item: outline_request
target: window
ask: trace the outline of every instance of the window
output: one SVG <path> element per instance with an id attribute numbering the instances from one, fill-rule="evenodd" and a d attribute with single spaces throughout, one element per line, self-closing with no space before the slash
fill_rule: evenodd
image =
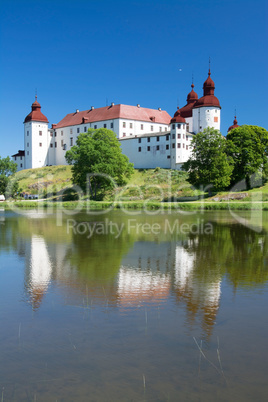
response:
<path id="1" fill-rule="evenodd" d="M 179 140 L 181 138 L 181 134 L 178 134 L 177 137 Z"/>
<path id="2" fill-rule="evenodd" d="M 55 142 L 55 148 L 57 148 L 57 142 Z"/>
<path id="3" fill-rule="evenodd" d="M 63 145 L 63 150 L 66 150 L 66 144 Z"/>
<path id="4" fill-rule="evenodd" d="M 53 148 L 53 143 L 51 143 L 50 146 L 50 148 Z"/>
<path id="5" fill-rule="evenodd" d="M 29 155 L 29 151 L 27 151 L 27 155 Z"/>
<path id="6" fill-rule="evenodd" d="M 53 132 L 50 132 L 50 136 L 53 137 Z"/>
<path id="7" fill-rule="evenodd" d="M 22 156 L 20 156 L 20 160 L 22 160 Z"/>
<path id="8" fill-rule="evenodd" d="M 39 147 L 42 147 L 42 143 L 39 143 Z"/>
<path id="9" fill-rule="evenodd" d="M 187 134 L 186 136 L 186 140 L 187 142 L 189 138 Z"/>
<path id="10" fill-rule="evenodd" d="M 147 151 L 150 151 L 150 146 L 147 146 Z"/>
<path id="11" fill-rule="evenodd" d="M 170 140 L 169 139 L 169 135 L 166 135 L 166 141 Z"/>
<path id="12" fill-rule="evenodd" d="M 185 139 L 185 134 L 183 134 L 183 139 Z"/>
<path id="13" fill-rule="evenodd" d="M 156 150 L 159 150 L 160 148 L 160 146 L 158 144 L 156 147 Z"/>
<path id="14" fill-rule="evenodd" d="M 63 148 L 64 143 L 63 139 L 62 141 L 61 139 L 61 145 Z"/>
<path id="15" fill-rule="evenodd" d="M 172 134 L 172 139 L 175 139 L 175 134 Z"/>
<path id="16" fill-rule="evenodd" d="M 73 134 L 73 130 L 74 129 L 70 128 L 70 134 Z"/>
<path id="17" fill-rule="evenodd" d="M 21 169 L 23 166 L 23 164 L 20 164 Z"/>
<path id="18" fill-rule="evenodd" d="M 61 136 L 63 136 L 63 131 L 61 131 Z"/>
<path id="19" fill-rule="evenodd" d="M 70 146 L 73 146 L 73 137 L 70 137 Z"/>
<path id="20" fill-rule="evenodd" d="M 126 128 L 126 122 L 123 122 L 123 128 Z"/>
<path id="21" fill-rule="evenodd" d="M 214 116 L 214 122 L 218 122 L 218 116 Z"/>
<path id="22" fill-rule="evenodd" d="M 172 129 L 175 129 L 175 124 L 172 124 Z"/>
<path id="23" fill-rule="evenodd" d="M 97 129 L 97 125 L 94 125 L 94 129 Z"/>
<path id="24" fill-rule="evenodd" d="M 141 152 L 141 147 L 139 147 L 138 150 L 138 152 Z"/>
<path id="25" fill-rule="evenodd" d="M 185 148 L 185 144 L 183 142 L 183 148 Z"/>
<path id="26" fill-rule="evenodd" d="M 170 159 L 170 155 L 169 156 L 168 154 L 167 159 Z"/>
<path id="27" fill-rule="evenodd" d="M 141 129 L 142 131 L 144 127 L 142 123 L 141 125 Z"/>
<path id="28" fill-rule="evenodd" d="M 181 148 L 181 144 L 179 142 L 177 145 L 177 148 Z"/>
<path id="29" fill-rule="evenodd" d="M 29 147 L 29 143 L 27 143 L 27 147 Z"/>
<path id="30" fill-rule="evenodd" d="M 151 126 L 151 131 L 153 131 L 153 126 Z"/>
<path id="31" fill-rule="evenodd" d="M 179 122 L 177 125 L 178 130 L 179 129 L 181 128 L 181 124 Z"/>
<path id="32" fill-rule="evenodd" d="M 57 132 L 55 132 L 54 136 L 56 137 L 57 136 Z"/>
<path id="33" fill-rule="evenodd" d="M 80 131 L 80 128 L 77 128 L 77 132 L 79 135 Z"/>
<path id="34" fill-rule="evenodd" d="M 39 136 L 42 136 L 42 131 L 39 131 Z"/>
<path id="35" fill-rule="evenodd" d="M 123 133 L 123 137 L 126 137 L 126 133 Z"/>
<path id="36" fill-rule="evenodd" d="M 27 131 L 27 136 L 29 136 L 29 131 Z"/>
<path id="37" fill-rule="evenodd" d="M 162 127 L 159 127 L 159 132 L 162 132 Z"/>
<path id="38" fill-rule="evenodd" d="M 175 143 L 173 143 L 172 146 L 172 148 L 175 148 Z"/>
<path id="39" fill-rule="evenodd" d="M 110 128 L 113 128 L 113 123 L 114 122 L 110 123 Z"/>
<path id="40" fill-rule="evenodd" d="M 156 137 L 156 141 L 159 142 L 160 141 L 160 137 Z"/>
<path id="41" fill-rule="evenodd" d="M 84 132 L 87 132 L 87 127 L 85 125 L 84 130 Z"/>
<path id="42" fill-rule="evenodd" d="M 186 150 L 188 150 L 188 145 L 186 145 Z"/>
<path id="43" fill-rule="evenodd" d="M 133 126 L 133 123 L 130 123 L 130 127 L 132 130 Z"/>
<path id="44" fill-rule="evenodd" d="M 148 137 L 147 140 L 147 142 L 150 142 L 150 137 Z"/>
<path id="45" fill-rule="evenodd" d="M 104 124 L 103 127 L 106 128 L 107 128 L 107 124 Z"/>
<path id="46" fill-rule="evenodd" d="M 166 148 L 166 150 L 169 150 L 169 145 L 167 143 Z"/>
<path id="47" fill-rule="evenodd" d="M 141 143 L 141 138 L 139 138 L 138 141 L 138 143 Z"/>
<path id="48" fill-rule="evenodd" d="M 167 127 L 165 127 L 165 131 L 167 131 Z"/>

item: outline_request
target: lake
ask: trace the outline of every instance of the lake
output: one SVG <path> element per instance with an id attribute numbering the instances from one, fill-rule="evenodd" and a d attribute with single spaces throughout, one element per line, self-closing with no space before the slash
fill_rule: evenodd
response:
<path id="1" fill-rule="evenodd" d="M 155 213 L 111 211 L 104 214 L 96 213 L 57 214 L 44 211 L 12 211 L 1 208 L 0 213 L 0 360 L 0 401 L 77 401 L 212 401 L 265 401 L 268 393 L 268 321 L 267 317 L 268 295 L 268 212 L 231 212 L 227 211 L 196 213 Z"/>

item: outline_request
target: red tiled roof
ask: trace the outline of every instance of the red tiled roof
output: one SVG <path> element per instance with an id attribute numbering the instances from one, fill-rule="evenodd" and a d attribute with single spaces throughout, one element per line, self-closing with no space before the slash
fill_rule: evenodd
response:
<path id="1" fill-rule="evenodd" d="M 37 101 L 37 96 L 35 97 L 35 101 L 32 105 L 32 110 L 26 117 L 24 121 L 24 123 L 31 121 L 45 122 L 48 123 L 48 119 L 47 118 L 41 111 L 41 106 Z"/>
<path id="2" fill-rule="evenodd" d="M 228 132 L 232 130 L 233 129 L 240 127 L 237 123 L 238 123 L 236 117 L 236 115 L 233 122 L 233 126 L 232 124 L 228 129 Z"/>
<path id="3" fill-rule="evenodd" d="M 179 108 L 180 107 L 177 107 L 177 111 L 175 112 L 174 116 L 171 120 L 170 123 L 186 123 L 185 119 L 183 119 L 185 118 L 181 116 L 181 112 Z"/>
<path id="4" fill-rule="evenodd" d="M 67 114 L 56 126 L 56 128 L 60 128 L 68 126 L 84 124 L 100 121 L 111 120 L 120 118 L 123 119 L 136 120 L 146 122 L 153 122 L 161 124 L 169 124 L 171 117 L 167 112 L 163 110 L 159 110 L 144 108 L 136 106 L 125 105 L 123 104 L 117 104 L 119 105 L 114 105 L 78 112 Z"/>

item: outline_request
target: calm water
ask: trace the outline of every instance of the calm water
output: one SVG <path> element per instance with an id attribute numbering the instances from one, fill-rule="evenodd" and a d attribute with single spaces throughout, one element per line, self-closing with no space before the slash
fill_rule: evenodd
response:
<path id="1" fill-rule="evenodd" d="M 176 213 L 151 216 L 140 214 L 129 216 L 120 212 L 98 215 L 77 214 L 63 216 L 62 222 L 54 215 L 30 211 L 19 214 L 1 209 L 0 214 L 0 395 L 1 401 L 182 401 L 265 401 L 268 393 L 267 371 L 268 367 L 268 321 L 267 316 L 268 294 L 268 214 L 244 214 L 234 217 L 228 212 L 185 215 Z"/>

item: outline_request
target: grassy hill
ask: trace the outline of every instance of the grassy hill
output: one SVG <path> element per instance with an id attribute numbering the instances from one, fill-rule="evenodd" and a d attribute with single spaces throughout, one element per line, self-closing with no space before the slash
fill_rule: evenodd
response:
<path id="1" fill-rule="evenodd" d="M 187 180 L 187 175 L 185 172 L 169 170 L 167 169 L 156 168 L 147 170 L 143 169 L 136 170 L 127 184 L 123 187 L 107 192 L 103 200 L 108 201 L 113 200 L 116 193 L 121 193 L 120 198 L 129 201 L 137 201 L 147 199 L 152 199 L 156 201 L 171 201 L 175 199 L 182 201 L 196 201 L 202 192 L 193 190 Z M 54 199 L 57 200 L 62 192 L 64 192 L 64 200 L 74 200 L 75 196 L 73 188 L 72 179 L 71 166 L 51 166 L 42 168 L 24 170 L 16 173 L 15 178 L 19 182 L 19 186 L 22 192 L 33 195 L 38 194 L 40 198 Z M 234 193 L 222 192 L 206 198 L 207 202 L 223 202 L 231 198 L 232 201 L 248 201 L 257 200 L 268 201 L 268 182 L 265 186 L 245 192 Z"/>

